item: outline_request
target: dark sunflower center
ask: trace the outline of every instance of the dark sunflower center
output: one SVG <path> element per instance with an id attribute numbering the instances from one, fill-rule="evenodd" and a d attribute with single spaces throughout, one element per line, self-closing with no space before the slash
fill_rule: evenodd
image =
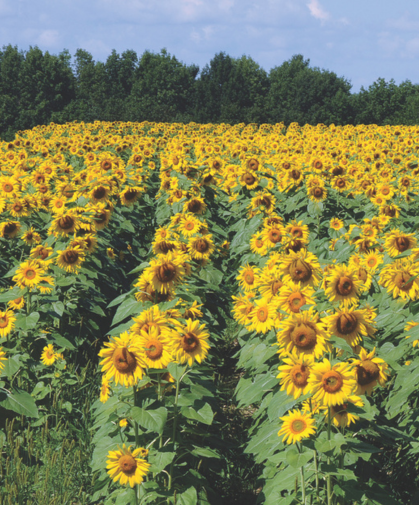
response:
<path id="1" fill-rule="evenodd" d="M 298 420 L 294 420 L 291 424 L 291 428 L 294 434 L 297 434 L 302 432 L 306 429 L 307 425 L 305 421 L 301 419 L 296 419 Z"/>
<path id="2" fill-rule="evenodd" d="M 323 375 L 322 381 L 323 389 L 327 392 L 332 394 L 338 392 L 341 388 L 343 384 L 343 380 L 340 374 L 334 370 L 330 370 Z"/>
<path id="3" fill-rule="evenodd" d="M 289 270 L 291 278 L 294 282 L 305 282 L 309 281 L 312 275 L 312 270 L 310 266 L 303 260 L 297 259 L 292 262 Z"/>
<path id="4" fill-rule="evenodd" d="M 271 229 L 268 234 L 268 238 L 270 242 L 275 244 L 281 241 L 282 237 L 282 235 L 279 229 L 273 228 L 275 229 Z"/>
<path id="5" fill-rule="evenodd" d="M 106 195 L 106 190 L 105 188 L 101 186 L 102 187 L 97 188 L 93 191 L 93 195 L 95 199 L 99 200 L 104 198 Z"/>
<path id="6" fill-rule="evenodd" d="M 67 230 L 71 229 L 74 225 L 74 219 L 70 216 L 65 216 L 61 218 L 60 219 L 58 223 L 61 229 L 66 230 Z"/>
<path id="7" fill-rule="evenodd" d="M 292 179 L 297 180 L 300 178 L 301 174 L 301 172 L 299 170 L 295 169 L 293 169 L 290 174 Z"/>
<path id="8" fill-rule="evenodd" d="M 0 328 L 5 328 L 8 324 L 9 321 L 7 317 L 0 317 Z"/>
<path id="9" fill-rule="evenodd" d="M 29 280 L 31 280 L 35 278 L 36 276 L 36 271 L 33 269 L 27 269 L 25 273 L 25 277 Z"/>
<path id="10" fill-rule="evenodd" d="M 79 255 L 77 251 L 71 250 L 70 251 L 66 251 L 63 257 L 64 262 L 67 264 L 75 264 L 78 260 L 79 259 Z"/>
<path id="11" fill-rule="evenodd" d="M 188 333 L 183 336 L 181 341 L 181 345 L 185 352 L 192 352 L 199 347 L 199 340 L 195 334 L 191 333 Z"/>
<path id="12" fill-rule="evenodd" d="M 297 325 L 291 333 L 290 337 L 295 346 L 302 349 L 306 350 L 310 350 L 314 348 L 317 342 L 317 338 L 316 333 L 313 328 L 303 323 Z"/>
<path id="13" fill-rule="evenodd" d="M 209 249 L 209 243 L 204 239 L 199 239 L 195 242 L 194 246 L 195 250 L 201 253 L 204 253 L 208 251 Z"/>
<path id="14" fill-rule="evenodd" d="M 297 364 L 291 369 L 290 374 L 291 379 L 294 385 L 295 385 L 300 388 L 304 388 L 307 384 L 309 375 L 310 373 L 309 368 L 305 365 L 301 364 Z"/>
<path id="15" fill-rule="evenodd" d="M 176 267 L 171 263 L 165 263 L 158 268 L 156 274 L 158 280 L 162 283 L 167 283 L 172 281 L 176 276 Z"/>
<path id="16" fill-rule="evenodd" d="M 256 180 L 256 179 L 252 174 L 248 173 L 246 173 L 243 178 L 245 183 L 248 185 L 253 185 Z"/>
<path id="17" fill-rule="evenodd" d="M 252 158 L 248 161 L 247 165 L 250 170 L 257 170 L 259 166 L 259 164 L 258 160 Z"/>
<path id="18" fill-rule="evenodd" d="M 119 458 L 119 467 L 124 474 L 130 476 L 134 475 L 136 471 L 137 467 L 137 464 L 134 458 L 130 455 L 126 454 Z"/>
<path id="19" fill-rule="evenodd" d="M 350 314 L 341 314 L 338 318 L 336 324 L 339 333 L 344 334 L 342 335 L 347 335 L 351 333 L 357 329 L 358 323 L 357 318 L 354 314 L 348 313 Z"/>
<path id="20" fill-rule="evenodd" d="M 377 365 L 370 360 L 364 360 L 361 365 L 357 366 L 356 370 L 358 383 L 362 386 L 365 386 L 378 379 L 379 375 L 379 369 Z"/>
<path id="21" fill-rule="evenodd" d="M 162 343 L 158 340 L 154 339 L 147 342 L 147 349 L 145 353 L 149 359 L 156 360 L 160 358 L 162 356 L 163 352 L 163 347 Z"/>
<path id="22" fill-rule="evenodd" d="M 254 276 L 253 272 L 249 271 L 247 272 L 246 272 L 244 276 L 244 281 L 247 283 L 245 284 L 252 285 L 254 282 Z"/>
<path id="23" fill-rule="evenodd" d="M 339 280 L 336 287 L 337 292 L 342 296 L 348 296 L 352 291 L 353 287 L 353 283 L 351 279 L 348 277 L 344 276 L 339 279 Z"/>
<path id="24" fill-rule="evenodd" d="M 413 276 L 407 273 L 403 272 L 401 273 L 397 273 L 394 279 L 395 284 L 400 290 L 404 291 L 408 291 L 412 288 L 413 284 L 413 280 L 409 282 L 408 283 L 409 279 Z"/>
<path id="25" fill-rule="evenodd" d="M 14 233 L 16 231 L 17 227 L 18 226 L 14 223 L 8 223 L 4 228 L 4 233 L 9 235 Z"/>
<path id="26" fill-rule="evenodd" d="M 275 296 L 279 290 L 283 285 L 283 283 L 279 280 L 275 280 L 271 285 L 271 293 Z"/>
<path id="27" fill-rule="evenodd" d="M 135 371 L 137 365 L 135 357 L 126 347 L 122 347 L 124 348 L 119 348 L 115 349 L 112 357 L 113 363 L 115 367 L 120 373 L 125 374 L 129 374 Z"/>
<path id="28" fill-rule="evenodd" d="M 265 322 L 268 318 L 269 312 L 267 307 L 260 307 L 257 311 L 256 316 L 257 314 L 257 319 L 261 322 Z"/>
<path id="29" fill-rule="evenodd" d="M 288 299 L 288 304 L 289 308 L 293 313 L 297 313 L 299 312 L 301 307 L 305 305 L 306 301 L 306 300 L 303 294 L 299 292 L 295 292 L 297 293 L 292 293 Z"/>
<path id="30" fill-rule="evenodd" d="M 198 200 L 196 199 L 194 199 L 190 201 L 187 206 L 189 211 L 193 213 L 197 213 L 201 211 L 202 207 L 202 203 Z"/>
<path id="31" fill-rule="evenodd" d="M 403 252 L 409 249 L 410 245 L 410 242 L 408 237 L 402 236 L 401 237 L 397 237 L 395 240 L 395 246 L 398 251 Z"/>

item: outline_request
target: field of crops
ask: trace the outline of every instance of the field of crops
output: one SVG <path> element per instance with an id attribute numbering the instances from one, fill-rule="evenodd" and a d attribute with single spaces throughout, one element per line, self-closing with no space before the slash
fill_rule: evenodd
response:
<path id="1" fill-rule="evenodd" d="M 0 505 L 70 504 L 287 505 L 418 504 L 419 500 L 419 243 L 419 127 L 256 125 L 74 122 L 63 125 L 40 126 L 18 134 L 13 142 L 0 142 Z"/>

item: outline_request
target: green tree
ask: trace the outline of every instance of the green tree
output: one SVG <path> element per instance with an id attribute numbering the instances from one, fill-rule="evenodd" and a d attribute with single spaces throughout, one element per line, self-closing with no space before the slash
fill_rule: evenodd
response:
<path id="1" fill-rule="evenodd" d="M 134 121 L 175 121 L 190 120 L 191 106 L 191 98 L 193 94 L 195 78 L 199 70 L 197 66 L 193 65 L 188 66 L 182 63 L 164 49 L 158 54 L 145 51 L 141 57 L 136 72 L 136 78 L 129 99 L 126 114 Z"/>
<path id="2" fill-rule="evenodd" d="M 0 52 L 0 132 L 9 141 L 13 136 L 14 131 L 18 129 L 17 119 L 19 114 L 20 100 L 20 94 L 18 85 L 21 68 L 24 61 L 24 54 L 18 50 L 17 46 L 4 46 Z"/>
<path id="3" fill-rule="evenodd" d="M 350 122 L 352 118 L 351 98 L 350 94 L 351 84 L 343 78 L 332 72 L 309 66 L 310 60 L 304 60 L 303 55 L 295 55 L 289 60 L 271 70 L 269 75 L 270 87 L 267 98 L 268 117 L 273 122 L 279 122 L 283 121 L 287 124 L 293 122 L 315 124 L 321 123 L 330 124 L 345 124 Z"/>

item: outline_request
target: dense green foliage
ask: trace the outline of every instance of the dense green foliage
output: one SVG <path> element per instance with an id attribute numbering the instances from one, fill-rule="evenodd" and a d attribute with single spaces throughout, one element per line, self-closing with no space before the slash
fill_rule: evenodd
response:
<path id="1" fill-rule="evenodd" d="M 99 120 L 189 122 L 266 123 L 339 124 L 416 124 L 419 110 L 419 86 L 407 80 L 398 85 L 392 79 L 388 82 L 381 78 L 358 93 L 351 93 L 351 82 L 331 71 L 310 66 L 310 61 L 301 55 L 296 55 L 267 72 L 250 57 L 233 58 L 222 52 L 218 54 L 200 70 L 196 65 L 186 65 L 163 49 L 160 53 L 145 52 L 139 57 L 134 50 L 128 50 L 119 55 L 114 49 L 105 62 L 95 61 L 89 52 L 78 48 L 73 59 L 66 49 L 57 55 L 45 54 L 37 47 L 31 47 L 26 52 L 8 44 L 0 52 L 0 136 L 8 141 L 16 131 L 51 122 L 61 123 L 76 120 L 89 122 Z"/>

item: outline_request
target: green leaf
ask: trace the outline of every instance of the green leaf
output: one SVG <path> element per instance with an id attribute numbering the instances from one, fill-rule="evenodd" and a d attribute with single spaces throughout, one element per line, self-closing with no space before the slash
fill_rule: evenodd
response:
<path id="1" fill-rule="evenodd" d="M 60 301 L 56 302 L 51 304 L 54 310 L 58 315 L 58 316 L 62 317 L 63 314 L 65 309 L 64 304 Z"/>
<path id="2" fill-rule="evenodd" d="M 188 488 L 185 492 L 176 495 L 176 505 L 197 505 L 198 501 L 197 493 L 195 487 L 191 486 L 193 487 Z"/>
<path id="3" fill-rule="evenodd" d="M 168 466 L 173 460 L 176 454 L 175 452 L 166 451 L 165 449 L 161 449 L 157 451 L 150 451 L 149 455 L 148 460 L 152 467 L 149 471 L 156 472 L 160 472 Z"/>
<path id="4" fill-rule="evenodd" d="M 0 370 L 0 375 L 6 376 L 9 377 L 13 376 L 19 369 L 21 365 L 19 357 L 19 355 L 15 355 L 7 359 L 4 364 L 4 368 L 1 372 Z"/>
<path id="5" fill-rule="evenodd" d="M 33 397 L 27 392 L 16 389 L 12 389 L 12 393 L 5 394 L 6 398 L 0 400 L 0 404 L 6 409 L 11 410 L 19 414 L 22 414 L 28 417 L 38 418 L 39 416 L 37 407 Z M 1 399 L 3 396 L 1 394 Z"/>
<path id="6" fill-rule="evenodd" d="M 201 422 L 211 426 L 214 415 L 212 410 L 209 404 L 205 403 L 203 407 L 197 411 L 192 407 L 182 407 L 181 412 L 184 417 Z"/>
<path id="7" fill-rule="evenodd" d="M 176 381 L 180 380 L 182 376 L 185 372 L 186 371 L 186 367 L 184 365 L 180 365 L 172 362 L 168 364 L 167 368 L 169 372 L 175 380 Z"/>
<path id="8" fill-rule="evenodd" d="M 4 303 L 9 301 L 14 300 L 24 295 L 25 291 L 26 290 L 22 290 L 17 286 L 14 287 L 14 288 L 5 292 L 0 294 L 0 303 Z"/>
<path id="9" fill-rule="evenodd" d="M 27 330 L 34 329 L 36 326 L 40 317 L 40 315 L 38 312 L 34 312 L 27 316 L 20 314 L 19 313 L 16 319 L 15 327 L 18 329 Z"/>
<path id="10" fill-rule="evenodd" d="M 111 326 L 114 326 L 125 319 L 133 314 L 138 314 L 142 311 L 143 307 L 143 303 L 138 301 L 134 298 L 129 298 L 122 303 L 118 308 L 112 321 Z"/>
<path id="11" fill-rule="evenodd" d="M 149 431 L 157 432 L 158 433 L 162 433 L 167 419 L 167 409 L 163 407 L 153 410 L 148 410 L 138 407 L 133 407 L 130 412 L 131 417 L 143 428 Z"/>
<path id="12" fill-rule="evenodd" d="M 58 333 L 53 333 L 51 336 L 55 344 L 59 347 L 61 347 L 67 349 L 73 350 L 76 348 L 75 347 L 71 342 L 61 335 L 57 334 Z"/>
<path id="13" fill-rule="evenodd" d="M 288 462 L 292 467 L 297 468 L 301 467 L 308 463 L 313 457 L 313 453 L 310 451 L 311 452 L 300 453 L 297 449 L 293 448 L 292 448 L 288 450 L 286 454 L 286 458 Z"/>
<path id="14" fill-rule="evenodd" d="M 315 447 L 319 452 L 323 453 L 327 453 L 332 451 L 336 448 L 340 449 L 340 447 L 346 443 L 345 437 L 340 433 L 336 433 L 331 440 L 318 439 L 315 443 Z"/>
<path id="15" fill-rule="evenodd" d="M 191 452 L 191 454 L 202 457 L 220 459 L 220 455 L 215 451 L 211 449 L 194 446 L 194 448 Z"/>
<path id="16" fill-rule="evenodd" d="M 126 298 L 135 292 L 136 290 L 134 287 L 133 289 L 126 293 L 124 293 L 120 295 L 111 301 L 107 306 L 107 308 L 110 308 L 114 306 L 118 305 Z"/>

